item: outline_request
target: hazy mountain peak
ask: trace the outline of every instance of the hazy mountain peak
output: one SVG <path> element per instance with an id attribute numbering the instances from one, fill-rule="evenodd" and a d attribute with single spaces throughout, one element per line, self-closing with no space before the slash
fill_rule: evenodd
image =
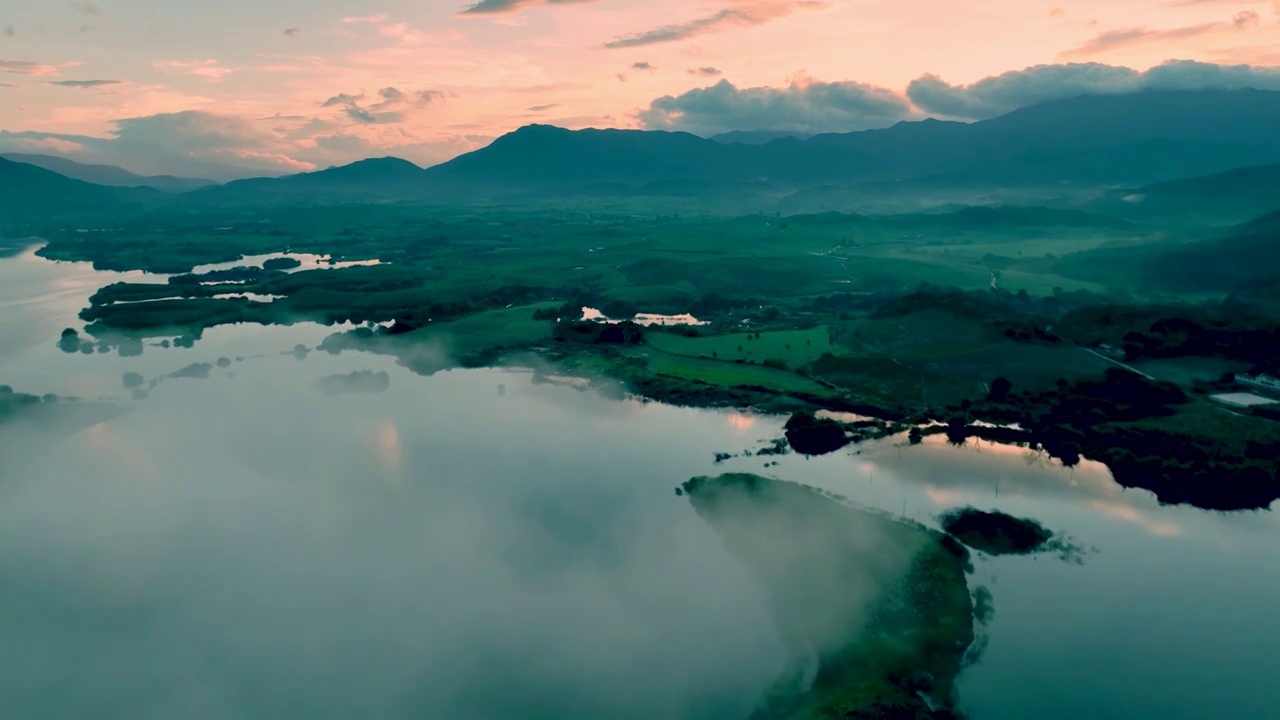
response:
<path id="1" fill-rule="evenodd" d="M 170 175 L 144 176 L 113 165 L 83 163 L 59 156 L 39 154 L 6 153 L 0 156 L 14 162 L 27 164 L 54 172 L 65 177 L 104 186 L 123 187 L 150 187 L 169 192 L 182 192 L 217 184 L 214 180 L 177 177 Z"/>

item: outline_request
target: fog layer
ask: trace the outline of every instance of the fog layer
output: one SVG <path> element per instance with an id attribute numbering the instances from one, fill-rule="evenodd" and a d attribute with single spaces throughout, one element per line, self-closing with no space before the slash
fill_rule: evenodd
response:
<path id="1" fill-rule="evenodd" d="M 20 717 L 181 718 L 721 718 L 742 718 L 785 659 L 761 589 L 671 488 L 682 478 L 658 446 L 650 466 L 614 463 L 619 424 L 640 413 L 634 440 L 641 449 L 661 421 L 651 411 L 510 377 L 500 398 L 494 372 L 452 373 L 428 380 L 397 371 L 391 393 L 326 398 L 306 386 L 341 361 L 319 354 L 301 364 L 291 357 L 264 357 L 202 380 L 166 381 L 131 413 L 83 432 L 61 444 L 3 453 L 0 470 L 0 696 Z"/>

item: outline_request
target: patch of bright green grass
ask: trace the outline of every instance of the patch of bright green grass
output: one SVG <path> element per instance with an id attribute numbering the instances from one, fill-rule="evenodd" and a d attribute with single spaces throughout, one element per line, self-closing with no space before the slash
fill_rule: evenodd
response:
<path id="1" fill-rule="evenodd" d="M 652 373 L 727 387 L 747 386 L 764 388 L 781 393 L 799 393 L 823 396 L 830 396 L 834 394 L 831 389 L 813 380 L 792 372 L 759 365 L 712 360 L 666 353 L 647 348 L 638 348 L 628 351 L 631 356 L 644 358 L 647 362 L 648 371 Z"/>

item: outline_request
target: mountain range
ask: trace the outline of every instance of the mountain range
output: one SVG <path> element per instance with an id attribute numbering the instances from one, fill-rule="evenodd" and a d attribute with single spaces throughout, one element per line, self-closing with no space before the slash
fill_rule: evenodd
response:
<path id="1" fill-rule="evenodd" d="M 1176 205 L 1181 197 L 1248 198 L 1266 211 L 1273 192 L 1258 187 L 1280 187 L 1280 92 L 1246 90 L 1156 91 L 1055 100 L 1017 110 L 993 119 L 970 123 L 927 120 L 900 123 L 885 129 L 808 137 L 780 137 L 756 144 L 673 132 L 626 130 L 571 130 L 535 124 L 504 135 L 485 148 L 427 169 L 396 158 L 371 159 L 325 170 L 274 178 L 258 178 L 193 189 L 175 197 L 174 202 L 219 205 L 398 201 L 402 200 L 447 202 L 583 196 L 688 195 L 719 193 L 749 204 L 764 193 L 776 197 L 817 188 L 825 195 L 856 195 L 862 192 L 940 192 L 992 188 L 1048 188 L 1054 191 L 1136 188 L 1116 197 L 1130 206 L 1134 195 Z M 15 196 L 34 198 L 42 186 L 58 193 L 56 181 L 43 176 L 36 185 L 0 194 L 0 213 L 13 208 Z M 114 197 L 111 193 L 80 188 L 81 198 L 67 207 L 92 207 L 92 198 Z M 156 179 L 96 170 L 91 171 L 118 184 Z M 119 195 L 123 188 L 113 189 L 118 202 L 164 202 L 144 193 Z M 0 178 L 7 189 L 15 164 L 0 165 Z M 67 173 L 88 178 L 91 166 L 71 165 Z M 168 189 L 203 181 L 173 178 Z M 1240 169 L 1270 163 L 1272 168 Z"/>
<path id="2" fill-rule="evenodd" d="M 124 188 L 104 186 L 70 178 L 34 165 L 0 158 L 0 221 L 28 222 L 54 216 L 111 213 L 139 209 L 158 203 L 166 194 L 152 188 Z"/>
<path id="3" fill-rule="evenodd" d="M 168 192 L 183 192 L 218 184 L 213 180 L 177 177 L 171 175 L 151 176 L 142 176 L 116 166 L 95 164 L 85 164 L 57 156 L 36 154 L 5 153 L 0 155 L 1 158 L 18 163 L 23 163 L 49 170 L 69 178 L 105 186 L 122 187 L 149 187 Z"/>
<path id="4" fill-rule="evenodd" d="M 1046 102 L 975 124 L 930 120 L 898 123 L 890 128 L 807 138 L 781 137 L 762 144 L 728 143 L 677 132 L 625 130 L 572 130 L 533 124 L 501 137 L 489 146 L 419 172 L 405 163 L 339 168 L 265 181 L 256 180 L 197 191 L 208 200 L 237 195 L 250 186 L 259 198 L 294 195 L 303 188 L 323 194 L 355 192 L 366 200 L 487 197 L 517 195 L 591 194 L 608 188 L 683 193 L 693 187 L 734 189 L 750 182 L 782 192 L 829 184 L 853 186 L 868 183 L 928 182 L 934 186 L 969 187 L 981 186 L 1129 187 L 1219 172 L 1262 161 L 1280 162 L 1280 92 L 1249 90 L 1206 91 L 1156 91 L 1119 95 L 1091 96 Z M 388 171 L 386 178 L 369 171 L 373 166 Z M 353 187 L 352 176 L 365 178 Z"/>

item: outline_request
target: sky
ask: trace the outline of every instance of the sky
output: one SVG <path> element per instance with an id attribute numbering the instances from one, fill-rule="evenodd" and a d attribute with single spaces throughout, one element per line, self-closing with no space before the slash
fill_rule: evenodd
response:
<path id="1" fill-rule="evenodd" d="M 163 0 L 0 0 L 0 151 L 58 154 L 81 161 L 117 164 L 137 172 L 194 175 L 216 179 L 313 170 L 366 157 L 393 155 L 427 166 L 484 146 L 495 137 L 527 124 L 678 130 L 710 135 L 732 130 L 853 131 L 928 116 L 974 121 L 1052 97 L 1150 88 L 1249 87 L 1280 89 L 1280 0 L 680 0 L 304 0 L 222 0 L 216 3 Z"/>

